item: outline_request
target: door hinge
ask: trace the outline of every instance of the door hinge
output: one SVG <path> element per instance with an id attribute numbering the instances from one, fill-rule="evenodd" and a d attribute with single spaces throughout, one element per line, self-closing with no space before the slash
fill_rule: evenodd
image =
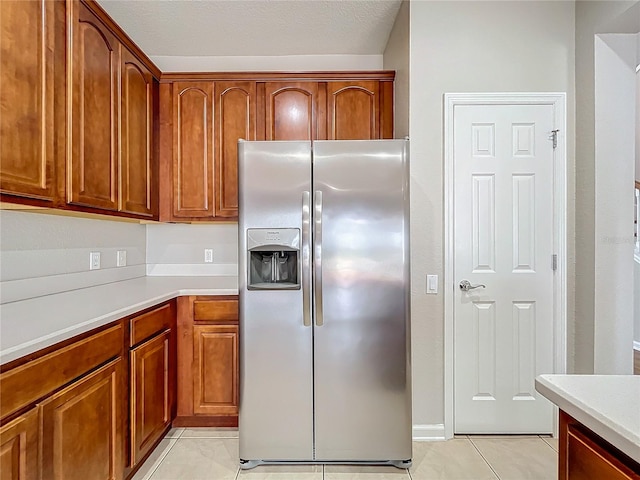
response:
<path id="1" fill-rule="evenodd" d="M 553 271 L 557 271 L 558 263 L 558 256 L 557 254 L 553 254 L 552 257 L 552 269 Z"/>
<path id="2" fill-rule="evenodd" d="M 558 135 L 559 129 L 556 129 L 551 131 L 551 139 L 553 143 L 553 149 L 555 149 L 557 148 L 558 140 Z"/>

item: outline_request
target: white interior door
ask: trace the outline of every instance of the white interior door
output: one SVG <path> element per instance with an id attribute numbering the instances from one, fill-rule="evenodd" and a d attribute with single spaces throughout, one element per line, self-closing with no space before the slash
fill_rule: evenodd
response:
<path id="1" fill-rule="evenodd" d="M 455 433 L 551 433 L 553 429 L 553 406 L 534 390 L 535 375 L 553 372 L 554 284 L 553 253 L 553 193 L 553 144 L 554 114 L 552 105 L 457 105 L 454 112 L 453 147 L 454 177 L 454 347 L 454 404 Z M 481 287 L 463 291 L 459 286 L 463 279 Z"/>

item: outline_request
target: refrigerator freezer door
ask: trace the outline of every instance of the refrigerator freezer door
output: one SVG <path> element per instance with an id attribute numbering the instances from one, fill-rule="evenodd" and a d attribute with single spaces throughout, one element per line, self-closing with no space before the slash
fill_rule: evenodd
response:
<path id="1" fill-rule="evenodd" d="M 240 408 L 239 419 L 240 441 L 240 458 L 244 460 L 308 460 L 313 458 L 312 331 L 309 312 L 304 316 L 303 301 L 310 311 L 309 258 L 309 207 L 311 168 L 311 146 L 309 142 L 239 142 L 239 283 L 240 305 Z M 247 290 L 248 261 L 247 229 L 275 229 L 268 235 L 276 235 L 285 229 L 296 229 L 305 245 L 300 245 L 298 278 L 303 278 L 301 288 L 296 290 Z"/>
<path id="2" fill-rule="evenodd" d="M 321 192 L 322 231 L 321 262 L 315 261 L 315 267 L 322 270 L 322 292 L 314 298 L 323 311 L 323 325 L 314 327 L 315 460 L 320 461 L 342 460 L 363 461 L 402 460 L 411 459 L 411 402 L 409 354 L 408 177 L 406 158 L 407 142 L 403 140 L 388 141 L 314 141 L 314 193 Z"/>

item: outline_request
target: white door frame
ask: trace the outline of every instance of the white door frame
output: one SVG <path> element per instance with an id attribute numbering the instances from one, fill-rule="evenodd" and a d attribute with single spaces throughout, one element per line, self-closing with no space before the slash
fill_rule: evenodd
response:
<path id="1" fill-rule="evenodd" d="M 454 115 L 455 107 L 461 105 L 552 105 L 554 113 L 554 128 L 558 128 L 557 147 L 554 151 L 554 253 L 558 255 L 557 271 L 554 277 L 554 373 L 561 374 L 566 372 L 566 260 L 567 256 L 566 229 L 566 93 L 446 93 L 444 97 L 444 210 L 445 232 L 444 311 L 444 420 L 445 438 L 452 438 L 454 426 L 454 287 L 454 220 L 454 166 L 453 162 L 454 146 Z M 553 430 L 557 431 L 557 419 Z"/>

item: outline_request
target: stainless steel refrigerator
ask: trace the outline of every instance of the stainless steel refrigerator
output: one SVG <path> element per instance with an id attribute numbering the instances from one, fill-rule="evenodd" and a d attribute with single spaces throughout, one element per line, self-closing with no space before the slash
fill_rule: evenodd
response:
<path id="1" fill-rule="evenodd" d="M 239 285 L 240 307 L 240 401 L 239 424 L 241 465 L 247 469 L 262 463 L 384 463 L 405 467 L 411 463 L 411 396 L 409 298 L 409 201 L 408 140 L 376 140 L 372 141 L 349 141 L 239 142 Z"/>

